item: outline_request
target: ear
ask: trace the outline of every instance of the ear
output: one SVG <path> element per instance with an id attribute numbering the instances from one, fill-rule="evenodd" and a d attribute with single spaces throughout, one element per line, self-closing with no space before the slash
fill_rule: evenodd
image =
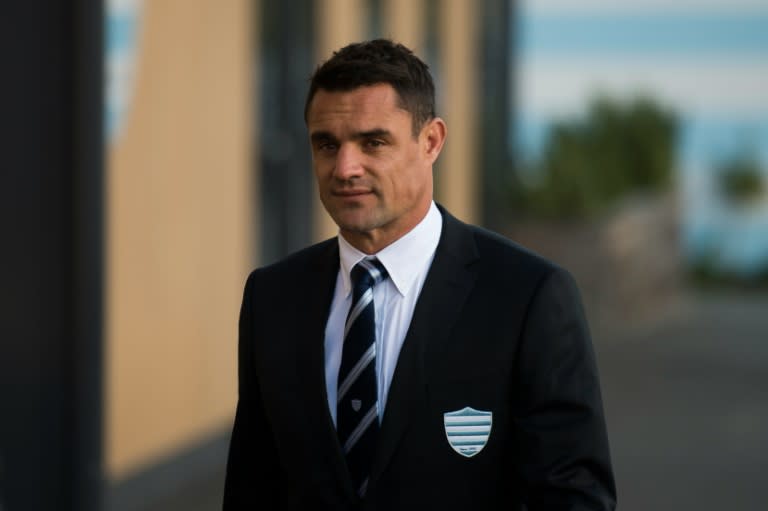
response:
<path id="1" fill-rule="evenodd" d="M 420 137 L 421 139 L 421 145 L 423 149 L 425 157 L 430 161 L 430 164 L 435 162 L 439 155 L 445 142 L 447 134 L 447 127 L 445 122 L 439 117 L 435 117 L 426 123 L 422 130 Z"/>

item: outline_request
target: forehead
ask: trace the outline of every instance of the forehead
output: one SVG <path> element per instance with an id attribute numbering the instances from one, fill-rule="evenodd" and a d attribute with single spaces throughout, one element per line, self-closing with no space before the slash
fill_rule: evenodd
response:
<path id="1" fill-rule="evenodd" d="M 348 91 L 329 91 L 321 89 L 317 91 L 311 102 L 307 117 L 307 123 L 311 133 L 316 129 L 328 129 L 345 125 L 362 129 L 377 127 L 390 126 L 394 128 L 399 124 L 410 126 L 411 116 L 409 112 L 399 107 L 397 94 L 393 87 L 387 84 L 377 84 L 370 86 L 361 87 Z"/>

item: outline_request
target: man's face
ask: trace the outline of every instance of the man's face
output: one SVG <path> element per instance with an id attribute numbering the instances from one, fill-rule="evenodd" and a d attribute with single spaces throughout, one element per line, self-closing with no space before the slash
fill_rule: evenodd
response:
<path id="1" fill-rule="evenodd" d="M 432 199 L 432 165 L 439 153 L 445 138 L 445 123 L 437 117 L 424 124 L 417 136 L 413 135 L 411 114 L 399 107 L 395 90 L 389 84 L 378 84 L 342 92 L 318 90 L 312 100 L 307 118 L 314 168 L 321 200 L 347 241 L 360 250 L 370 253 L 380 250 L 411 230 L 426 215 Z"/>

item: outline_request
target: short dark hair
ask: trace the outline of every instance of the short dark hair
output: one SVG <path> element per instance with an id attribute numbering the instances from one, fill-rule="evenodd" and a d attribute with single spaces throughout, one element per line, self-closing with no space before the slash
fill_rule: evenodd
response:
<path id="1" fill-rule="evenodd" d="M 335 91 L 350 91 L 361 87 L 379 84 L 390 84 L 398 95 L 398 106 L 411 114 L 413 134 L 417 135 L 425 123 L 435 117 L 435 88 L 427 65 L 405 46 L 387 39 L 375 39 L 368 41 L 350 44 L 333 53 L 332 57 L 317 68 L 311 78 L 305 105 L 304 115 L 306 122 L 311 102 L 318 90 Z"/>

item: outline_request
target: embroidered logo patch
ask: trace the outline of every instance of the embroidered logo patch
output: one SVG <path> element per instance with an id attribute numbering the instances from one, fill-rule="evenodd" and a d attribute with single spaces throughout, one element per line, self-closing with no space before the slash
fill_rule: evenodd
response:
<path id="1" fill-rule="evenodd" d="M 472 457 L 482 450 L 486 444 L 490 435 L 492 426 L 492 412 L 476 410 L 470 407 L 466 407 L 460 410 L 444 413 L 444 426 L 447 439 L 451 447 L 459 454 L 466 457 Z"/>

